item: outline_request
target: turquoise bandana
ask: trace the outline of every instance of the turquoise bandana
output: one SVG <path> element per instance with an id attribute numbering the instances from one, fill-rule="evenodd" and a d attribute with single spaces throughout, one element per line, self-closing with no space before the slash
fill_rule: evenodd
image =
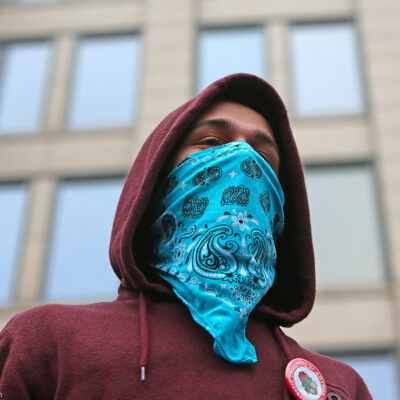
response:
<path id="1" fill-rule="evenodd" d="M 274 241 L 283 231 L 283 210 L 284 196 L 278 180 L 269 164 L 246 142 L 238 141 L 196 152 L 187 157 L 171 172 L 155 196 L 152 210 L 158 217 L 149 230 L 153 251 L 151 263 L 161 277 L 170 283 L 175 293 L 189 309 L 194 320 L 210 333 L 214 339 L 214 349 L 216 353 L 230 362 L 239 363 L 253 363 L 257 361 L 255 349 L 245 336 L 246 325 L 250 313 L 273 284 L 275 276 L 276 250 Z"/>

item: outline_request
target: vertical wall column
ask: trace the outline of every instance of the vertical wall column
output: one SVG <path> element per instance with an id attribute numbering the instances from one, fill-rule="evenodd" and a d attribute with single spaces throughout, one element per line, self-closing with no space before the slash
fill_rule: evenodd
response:
<path id="1" fill-rule="evenodd" d="M 49 88 L 47 110 L 46 117 L 44 123 L 44 133 L 53 133 L 62 130 L 64 126 L 68 89 L 70 85 L 70 79 L 73 53 L 75 41 L 73 36 L 68 34 L 57 37 L 54 43 L 53 62 L 51 66 L 52 72 L 49 84 Z"/>
<path id="2" fill-rule="evenodd" d="M 269 75 L 271 82 L 281 96 L 286 105 L 288 104 L 289 96 L 289 64 L 287 46 L 288 25 L 286 21 L 282 20 L 272 20 L 267 26 L 267 38 L 269 46 L 268 49 L 268 59 Z"/>
<path id="3" fill-rule="evenodd" d="M 16 290 L 16 304 L 23 306 L 27 304 L 31 305 L 40 301 L 41 290 L 44 277 L 51 217 L 53 208 L 53 200 L 56 187 L 56 183 L 53 178 L 43 177 L 32 179 L 30 187 L 30 206 L 26 223 L 25 239 L 17 281 L 18 283 Z"/>
<path id="4" fill-rule="evenodd" d="M 134 156 L 146 138 L 164 117 L 175 108 L 191 97 L 192 93 L 194 42 L 194 0 L 148 0 L 143 32 L 144 38 L 144 50 L 142 92 L 140 110 L 139 130 L 135 133 Z"/>
<path id="5" fill-rule="evenodd" d="M 400 35 L 400 3 L 395 0 L 385 0 L 379 1 L 359 0 L 360 24 L 364 41 L 364 58 L 366 62 L 372 113 L 371 120 L 373 127 L 373 137 L 378 171 L 380 178 L 385 214 L 386 237 L 388 244 L 390 282 L 392 286 L 394 319 L 397 339 L 397 348 L 400 349 L 400 289 L 400 137 L 400 121 L 399 117 L 400 101 L 400 43 L 398 39 Z"/>

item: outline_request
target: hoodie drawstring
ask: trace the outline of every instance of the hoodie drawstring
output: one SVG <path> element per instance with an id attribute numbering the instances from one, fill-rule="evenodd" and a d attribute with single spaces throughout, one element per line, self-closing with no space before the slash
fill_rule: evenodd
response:
<path id="1" fill-rule="evenodd" d="M 146 377 L 146 370 L 148 362 L 149 342 L 149 336 L 147 316 L 146 298 L 142 290 L 140 290 L 139 299 L 140 328 L 140 341 L 141 345 L 140 366 L 140 378 L 143 383 Z M 278 346 L 282 351 L 285 357 L 287 363 L 293 359 L 293 357 L 286 342 L 283 337 L 284 335 L 279 326 L 277 324 L 273 329 L 273 333 Z"/>
<path id="2" fill-rule="evenodd" d="M 140 290 L 139 301 L 140 326 L 140 341 L 141 345 L 140 368 L 140 378 L 143 383 L 145 381 L 145 377 L 146 369 L 148 361 L 149 341 L 149 336 L 147 318 L 146 300 L 144 294 L 142 290 Z"/>

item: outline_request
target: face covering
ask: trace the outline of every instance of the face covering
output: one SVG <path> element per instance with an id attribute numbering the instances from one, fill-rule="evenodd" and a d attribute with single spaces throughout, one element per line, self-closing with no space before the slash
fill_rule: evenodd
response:
<path id="1" fill-rule="evenodd" d="M 247 142 L 237 141 L 197 152 L 189 156 L 176 166 L 160 187 L 153 200 L 152 210 L 157 218 L 149 229 L 149 239 L 152 246 L 151 265 L 163 279 L 170 283 L 175 293 L 188 308 L 194 320 L 210 333 L 214 340 L 214 350 L 220 356 L 233 363 L 253 363 L 257 361 L 255 349 L 244 335 L 249 314 L 274 283 L 276 256 L 275 241 L 283 231 L 283 210 L 284 196 L 278 180 L 269 164 Z"/>

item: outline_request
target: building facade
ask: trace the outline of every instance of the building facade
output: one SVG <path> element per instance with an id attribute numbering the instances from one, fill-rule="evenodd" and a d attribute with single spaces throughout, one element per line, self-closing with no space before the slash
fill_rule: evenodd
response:
<path id="1" fill-rule="evenodd" d="M 277 1 L 265 0 L 52 0 L 0 0 L 0 327 L 18 312 L 37 305 L 52 302 L 80 303 L 114 298 L 118 283 L 108 262 L 108 244 L 112 221 L 123 180 L 143 142 L 165 115 L 219 77 L 234 72 L 250 72 L 264 77 L 279 91 L 288 107 L 294 133 L 306 171 L 316 252 L 318 291 L 314 311 L 305 321 L 286 331 L 304 346 L 347 361 L 363 375 L 376 399 L 399 399 L 400 320 L 400 3 L 396 0 Z"/>

